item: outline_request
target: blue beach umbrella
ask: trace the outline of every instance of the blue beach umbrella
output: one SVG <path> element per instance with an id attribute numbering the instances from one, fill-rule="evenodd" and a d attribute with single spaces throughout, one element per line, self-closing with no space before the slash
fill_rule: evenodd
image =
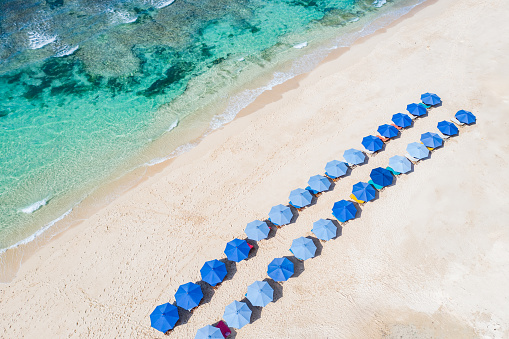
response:
<path id="1" fill-rule="evenodd" d="M 287 281 L 294 273 L 294 264 L 287 258 L 275 258 L 268 266 L 267 275 L 275 281 Z"/>
<path id="2" fill-rule="evenodd" d="M 436 105 L 440 103 L 441 103 L 441 98 L 437 95 L 433 93 L 425 93 L 421 95 L 421 100 L 424 104 L 432 106 Z"/>
<path id="3" fill-rule="evenodd" d="M 247 224 L 246 228 L 245 229 L 245 233 L 249 239 L 257 241 L 267 238 L 268 235 L 270 231 L 270 229 L 266 222 L 263 222 L 259 220 L 255 220 Z"/>
<path id="4" fill-rule="evenodd" d="M 374 199 L 376 194 L 376 189 L 375 191 L 374 187 L 367 183 L 363 182 L 358 182 L 357 184 L 353 185 L 352 193 L 358 200 L 365 201 L 370 201 Z"/>
<path id="5" fill-rule="evenodd" d="M 396 137 L 399 133 L 398 129 L 395 127 L 388 124 L 383 124 L 378 127 L 377 132 L 382 136 L 387 138 L 391 138 Z"/>
<path id="6" fill-rule="evenodd" d="M 414 103 L 407 105 L 407 111 L 411 114 L 415 116 L 421 116 L 426 114 L 427 112 L 426 108 L 424 106 Z"/>
<path id="7" fill-rule="evenodd" d="M 251 249 L 247 241 L 239 239 L 233 239 L 232 241 L 228 242 L 224 251 L 227 256 L 228 260 L 236 262 L 239 262 L 247 258 Z"/>
<path id="8" fill-rule="evenodd" d="M 201 273 L 202 280 L 206 282 L 212 286 L 214 286 L 222 282 L 227 274 L 226 265 L 222 262 L 216 259 L 206 262 L 200 270 L 200 275 Z"/>
<path id="9" fill-rule="evenodd" d="M 316 192 L 321 192 L 326 191 L 330 188 L 331 184 L 331 182 L 325 177 L 320 175 L 316 175 L 311 177 L 308 181 L 308 184 L 310 189 Z"/>
<path id="10" fill-rule="evenodd" d="M 224 337 L 220 329 L 216 327 L 210 325 L 206 325 L 205 327 L 199 329 L 196 334 L 195 339 L 224 339 Z"/>
<path id="11" fill-rule="evenodd" d="M 239 329 L 246 325 L 250 323 L 250 320 L 252 312 L 246 303 L 237 301 L 235 301 L 230 304 L 226 306 L 224 311 L 223 318 L 229 326 Z"/>
<path id="12" fill-rule="evenodd" d="M 429 150 L 421 143 L 417 142 L 413 142 L 413 143 L 408 144 L 406 150 L 408 154 L 414 158 L 418 159 L 422 159 L 427 157 L 429 154 Z"/>
<path id="13" fill-rule="evenodd" d="M 412 122 L 412 119 L 406 114 L 401 113 L 397 113 L 392 116 L 392 120 L 396 126 L 404 128 L 411 126 Z"/>
<path id="14" fill-rule="evenodd" d="M 306 260 L 311 258 L 315 256 L 316 250 L 316 246 L 312 240 L 308 238 L 302 237 L 293 240 L 290 250 L 294 255 L 297 258 L 301 260 Z"/>
<path id="15" fill-rule="evenodd" d="M 345 200 L 341 200 L 336 202 L 333 206 L 332 211 L 333 216 L 341 222 L 345 222 L 347 221 L 355 218 L 357 213 L 357 209 L 354 204 L 353 202 Z"/>
<path id="16" fill-rule="evenodd" d="M 290 222 L 293 217 L 293 213 L 289 207 L 280 204 L 273 207 L 271 209 L 269 213 L 269 220 L 274 224 L 278 226 L 280 226 L 291 223 Z"/>
<path id="17" fill-rule="evenodd" d="M 318 239 L 327 241 L 333 239 L 337 234 L 337 228 L 331 220 L 321 219 L 313 223 L 313 226 L 312 231 L 316 236 Z"/>
<path id="18" fill-rule="evenodd" d="M 388 186 L 388 185 L 392 184 L 394 178 L 392 174 L 389 170 L 379 167 L 374 169 L 370 172 L 370 177 L 374 184 L 384 187 Z"/>
<path id="19" fill-rule="evenodd" d="M 177 306 L 184 308 L 182 309 L 190 310 L 198 306 L 203 297 L 203 293 L 200 286 L 191 282 L 180 286 L 175 294 L 175 298 L 176 300 Z"/>
<path id="20" fill-rule="evenodd" d="M 401 173 L 406 173 L 410 171 L 411 169 L 411 163 L 407 158 L 402 156 L 397 155 L 392 157 L 389 160 L 389 167 L 390 167 L 395 171 Z"/>
<path id="21" fill-rule="evenodd" d="M 455 124 L 454 124 L 451 122 L 445 120 L 443 121 L 442 121 L 437 124 L 437 128 L 439 129 L 442 134 L 450 136 L 458 134 L 459 131 Z"/>
<path id="22" fill-rule="evenodd" d="M 289 198 L 290 202 L 291 205 L 297 208 L 301 208 L 309 205 L 312 201 L 312 197 L 311 193 L 307 190 L 300 188 L 299 188 L 290 192 Z"/>
<path id="23" fill-rule="evenodd" d="M 427 132 L 422 134 L 420 139 L 423 144 L 427 147 L 433 148 L 437 148 L 443 144 L 443 139 L 437 134 L 435 133 Z"/>
<path id="24" fill-rule="evenodd" d="M 379 138 L 375 136 L 371 135 L 364 137 L 362 141 L 362 145 L 369 151 L 376 152 L 382 149 L 383 147 L 383 141 Z"/>
<path id="25" fill-rule="evenodd" d="M 363 163 L 365 159 L 365 154 L 362 152 L 358 150 L 351 148 L 353 149 L 349 149 L 344 152 L 343 156 L 346 162 L 353 165 L 357 165 Z"/>
<path id="26" fill-rule="evenodd" d="M 250 301 L 253 306 L 265 307 L 269 303 L 273 301 L 273 295 L 274 291 L 272 287 L 265 281 L 255 281 L 254 283 L 248 286 L 246 297 Z"/>
<path id="27" fill-rule="evenodd" d="M 476 122 L 476 117 L 471 112 L 463 110 L 459 110 L 455 115 L 456 118 L 459 122 L 467 124 L 471 124 L 475 122 Z"/>
<path id="28" fill-rule="evenodd" d="M 177 307 L 169 303 L 165 303 L 156 307 L 152 313 L 150 314 L 151 326 L 155 329 L 161 332 L 166 333 L 168 330 L 173 329 L 177 321 L 179 320 L 178 309 Z"/>
<path id="29" fill-rule="evenodd" d="M 348 170 L 348 165 L 345 163 L 341 161 L 336 160 L 332 160 L 326 164 L 325 169 L 326 173 L 325 174 L 331 178 L 335 179 L 342 176 L 346 174 Z"/>

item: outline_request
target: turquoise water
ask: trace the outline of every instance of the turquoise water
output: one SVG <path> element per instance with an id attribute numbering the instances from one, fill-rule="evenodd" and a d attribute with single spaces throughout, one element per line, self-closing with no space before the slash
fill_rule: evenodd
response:
<path id="1" fill-rule="evenodd" d="M 152 1 L 110 2 L 48 0 L 44 2 L 8 1 L 0 3 L 0 95 L 2 102 L 0 111 L 0 248 L 6 248 L 28 236 L 67 211 L 112 174 L 128 170 L 143 163 L 141 153 L 165 133 L 175 133 L 177 124 L 191 117 L 219 96 L 227 96 L 230 88 L 238 87 L 256 75 L 296 56 L 299 52 L 294 46 L 304 41 L 311 42 L 324 34 L 336 34 L 356 20 L 370 14 L 375 15 L 381 2 L 358 0 L 306 0 Z"/>

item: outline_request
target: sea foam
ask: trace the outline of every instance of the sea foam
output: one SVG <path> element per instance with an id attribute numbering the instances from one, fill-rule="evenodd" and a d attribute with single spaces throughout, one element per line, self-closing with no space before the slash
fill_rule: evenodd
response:
<path id="1" fill-rule="evenodd" d="M 375 7 L 379 8 L 383 6 L 385 4 L 386 4 L 387 1 L 385 0 L 375 0 L 372 5 Z"/>
<path id="2" fill-rule="evenodd" d="M 72 54 L 77 50 L 79 49 L 79 45 L 77 45 L 73 47 L 65 45 L 60 48 L 59 48 L 54 56 L 57 57 L 62 57 L 67 56 Z"/>
<path id="3" fill-rule="evenodd" d="M 42 207 L 46 205 L 49 200 L 49 196 L 28 206 L 19 210 L 22 212 L 28 214 L 30 214 L 36 211 Z"/>
<path id="4" fill-rule="evenodd" d="M 28 32 L 29 46 L 30 49 L 38 49 L 43 47 L 53 42 L 57 39 L 57 35 L 49 35 L 45 33 L 41 33 L 36 31 L 30 31 L 32 32 Z"/>

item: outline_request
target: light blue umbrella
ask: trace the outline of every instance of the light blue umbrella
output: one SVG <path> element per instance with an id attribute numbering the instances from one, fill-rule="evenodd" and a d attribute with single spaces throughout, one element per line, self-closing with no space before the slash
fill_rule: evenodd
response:
<path id="1" fill-rule="evenodd" d="M 251 248 L 247 242 L 247 241 L 239 239 L 233 239 L 232 241 L 228 242 L 224 251 L 227 256 L 228 260 L 236 262 L 239 262 L 248 258 Z"/>
<path id="2" fill-rule="evenodd" d="M 396 126 L 404 128 L 411 126 L 412 122 L 412 119 L 406 114 L 401 113 L 397 113 L 393 115 L 392 120 Z"/>
<path id="3" fill-rule="evenodd" d="M 419 104 L 414 103 L 407 105 L 407 111 L 411 114 L 415 116 L 421 116 L 426 114 L 427 112 L 426 108 Z"/>
<path id="4" fill-rule="evenodd" d="M 357 209 L 353 203 L 353 202 L 345 200 L 341 200 L 333 204 L 332 212 L 333 216 L 341 222 L 345 222 L 347 221 L 355 218 L 357 213 Z"/>
<path id="5" fill-rule="evenodd" d="M 396 137 L 399 133 L 398 129 L 395 127 L 387 124 L 383 124 L 378 127 L 377 132 L 382 136 L 387 138 L 391 138 Z"/>
<path id="6" fill-rule="evenodd" d="M 425 93 L 421 95 L 421 100 L 424 104 L 432 106 L 436 105 L 440 103 L 441 103 L 441 98 L 437 95 L 433 93 Z"/>
<path id="7" fill-rule="evenodd" d="M 191 282 L 180 286 L 175 294 L 175 298 L 176 300 L 177 306 L 184 308 L 182 309 L 190 310 L 198 306 L 201 301 L 203 297 L 203 293 L 200 286 Z"/>
<path id="8" fill-rule="evenodd" d="M 199 329 L 196 334 L 195 339 L 224 339 L 224 337 L 220 329 L 216 327 L 210 325 L 206 325 L 205 327 Z"/>
<path id="9" fill-rule="evenodd" d="M 250 323 L 250 320 L 252 312 L 246 303 L 237 301 L 235 301 L 230 304 L 226 306 L 224 311 L 223 318 L 229 326 L 235 328 L 239 329 L 246 325 Z"/>
<path id="10" fill-rule="evenodd" d="M 367 183 L 363 182 L 358 182 L 357 184 L 353 185 L 352 193 L 358 200 L 365 201 L 365 202 L 370 201 L 374 199 L 376 195 L 376 191 L 374 187 Z"/>
<path id="11" fill-rule="evenodd" d="M 265 307 L 269 303 L 273 301 L 273 295 L 274 291 L 272 287 L 265 281 L 255 281 L 254 283 L 248 286 L 246 297 L 250 301 L 253 306 Z"/>
<path id="12" fill-rule="evenodd" d="M 268 266 L 267 275 L 275 281 L 287 281 L 294 273 L 294 265 L 288 258 L 282 257 L 284 258 L 275 258 Z"/>
<path id="13" fill-rule="evenodd" d="M 156 307 L 152 313 L 150 314 L 151 326 L 155 329 L 161 332 L 166 333 L 168 330 L 173 329 L 176 323 L 179 319 L 178 311 L 177 307 L 169 303 L 165 303 Z"/>
<path id="14" fill-rule="evenodd" d="M 311 177 L 308 181 L 308 184 L 310 189 L 315 192 L 321 192 L 326 191 L 330 188 L 331 184 L 331 183 L 328 178 L 325 177 L 320 175 L 316 175 Z"/>
<path id="15" fill-rule="evenodd" d="M 375 136 L 370 135 L 365 137 L 364 137 L 362 141 L 362 144 L 367 150 L 372 152 L 376 152 L 382 149 L 384 144 L 382 140 L 379 138 Z"/>
<path id="16" fill-rule="evenodd" d="M 206 282 L 212 286 L 215 286 L 223 281 L 227 274 L 226 265 L 222 262 L 216 259 L 206 262 L 200 270 L 202 280 Z"/>
<path id="17" fill-rule="evenodd" d="M 249 239 L 257 241 L 267 238 L 268 235 L 270 231 L 270 229 L 266 222 L 260 221 L 261 220 L 256 220 L 247 224 L 245 231 L 246 234 Z"/>
<path id="18" fill-rule="evenodd" d="M 280 226 L 285 225 L 290 223 L 292 218 L 293 218 L 293 213 L 289 207 L 280 204 L 273 207 L 271 209 L 269 213 L 269 220 L 274 224 L 278 226 Z"/>
<path id="19" fill-rule="evenodd" d="M 348 164 L 355 165 L 362 164 L 365 160 L 365 154 L 362 152 L 358 150 L 354 149 L 349 149 L 344 152 L 343 156 L 345 160 Z"/>
<path id="20" fill-rule="evenodd" d="M 457 134 L 460 132 L 459 131 L 456 125 L 451 122 L 445 120 L 443 121 L 442 121 L 437 124 L 437 128 L 439 129 L 441 133 L 448 136 L 452 136 Z"/>
<path id="21" fill-rule="evenodd" d="M 471 112 L 463 110 L 459 110 L 455 115 L 456 119 L 460 122 L 466 124 L 471 124 L 475 122 L 476 122 L 476 117 Z"/>
<path id="22" fill-rule="evenodd" d="M 427 147 L 433 148 L 437 148 L 443 144 L 443 139 L 437 134 L 435 133 L 427 132 L 422 134 L 420 139 L 423 144 Z"/>
<path id="23" fill-rule="evenodd" d="M 408 154 L 414 158 L 418 159 L 422 159 L 427 157 L 429 154 L 429 150 L 421 143 L 417 142 L 413 142 L 413 143 L 408 144 L 406 150 Z"/>
<path id="24" fill-rule="evenodd" d="M 347 164 L 341 161 L 335 160 L 331 160 L 333 161 L 328 162 L 325 167 L 326 175 L 333 179 L 335 179 L 344 175 L 346 175 L 348 168 Z"/>
<path id="25" fill-rule="evenodd" d="M 389 166 L 395 171 L 401 173 L 406 173 L 410 171 L 411 169 L 411 163 L 407 158 L 402 156 L 397 155 L 392 157 L 389 160 Z"/>
<path id="26" fill-rule="evenodd" d="M 333 239 L 337 234 L 337 228 L 331 220 L 325 219 L 319 219 L 319 220 L 313 223 L 313 226 L 312 231 L 316 236 L 318 239 L 327 241 Z"/>
<path id="27" fill-rule="evenodd" d="M 291 246 L 290 250 L 294 255 L 297 258 L 301 260 L 306 260 L 314 257 L 316 252 L 316 246 L 312 240 L 304 237 L 299 237 L 301 238 L 294 239 Z"/>
<path id="28" fill-rule="evenodd" d="M 301 188 L 299 188 L 290 192 L 289 198 L 290 202 L 291 205 L 297 208 L 302 208 L 309 205 L 312 201 L 312 197 L 313 197 L 309 191 Z"/>

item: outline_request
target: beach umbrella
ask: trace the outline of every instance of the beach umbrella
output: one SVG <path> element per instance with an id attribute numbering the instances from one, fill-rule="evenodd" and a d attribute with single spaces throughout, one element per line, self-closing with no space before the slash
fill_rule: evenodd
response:
<path id="1" fill-rule="evenodd" d="M 290 192 L 289 198 L 290 202 L 291 205 L 297 208 L 301 208 L 311 204 L 312 200 L 312 196 L 310 192 L 307 190 L 300 188 L 299 188 Z"/>
<path id="2" fill-rule="evenodd" d="M 406 173 L 410 171 L 411 169 L 411 163 L 406 157 L 397 155 L 392 157 L 389 160 L 389 167 L 390 167 L 395 171 L 401 173 Z"/>
<path id="3" fill-rule="evenodd" d="M 265 281 L 255 281 L 254 283 L 248 286 L 246 296 L 253 306 L 265 307 L 269 303 L 273 301 L 273 295 L 274 291 L 272 287 Z"/>
<path id="4" fill-rule="evenodd" d="M 426 114 L 427 112 L 426 108 L 419 104 L 414 103 L 407 105 L 407 111 L 411 114 L 415 116 L 421 116 Z"/>
<path id="5" fill-rule="evenodd" d="M 206 325 L 205 327 L 199 329 L 196 334 L 195 339 L 224 339 L 224 337 L 220 329 L 216 327 L 210 325 Z"/>
<path id="6" fill-rule="evenodd" d="M 326 164 L 325 169 L 326 173 L 325 174 L 331 178 L 335 179 L 342 176 L 346 174 L 348 170 L 348 165 L 345 163 L 341 161 L 336 160 L 332 160 Z"/>
<path id="7" fill-rule="evenodd" d="M 412 119 L 406 114 L 401 113 L 397 113 L 392 116 L 392 120 L 396 126 L 404 128 L 411 126 L 412 122 Z"/>
<path id="8" fill-rule="evenodd" d="M 315 256 L 316 250 L 316 246 L 312 240 L 308 238 L 302 237 L 293 240 L 290 250 L 294 255 L 297 258 L 301 260 L 306 260 L 311 258 Z"/>
<path id="9" fill-rule="evenodd" d="M 408 154 L 414 158 L 418 159 L 422 159 L 427 157 L 429 154 L 429 150 L 421 143 L 417 142 L 413 142 L 413 143 L 408 144 L 406 150 Z"/>
<path id="10" fill-rule="evenodd" d="M 325 177 L 320 175 L 316 175 L 309 178 L 308 182 L 309 188 L 313 191 L 317 192 L 321 192 L 326 191 L 330 188 L 331 184 L 331 183 L 328 178 Z"/>
<path id="11" fill-rule="evenodd" d="M 463 110 L 459 110 L 455 115 L 456 118 L 459 122 L 467 124 L 471 124 L 475 122 L 476 121 L 476 117 L 471 112 Z"/>
<path id="12" fill-rule="evenodd" d="M 443 140 L 438 134 L 429 132 L 425 132 L 427 133 L 422 134 L 420 139 L 423 144 L 427 147 L 433 148 L 437 148 L 443 144 Z"/>
<path id="13" fill-rule="evenodd" d="M 333 239 L 337 234 L 337 228 L 331 220 L 325 219 L 321 219 L 313 223 L 313 226 L 312 231 L 316 236 L 318 239 L 327 241 Z"/>
<path id="14" fill-rule="evenodd" d="M 442 134 L 450 136 L 458 134 L 459 131 L 456 125 L 451 122 L 445 120 L 443 121 L 442 121 L 437 124 L 437 128 L 439 129 Z"/>
<path id="15" fill-rule="evenodd" d="M 335 202 L 333 206 L 332 211 L 333 216 L 341 222 L 345 222 L 347 221 L 355 218 L 357 213 L 357 209 L 355 206 L 353 202 L 345 200 L 342 200 Z"/>
<path id="16" fill-rule="evenodd" d="M 235 328 L 239 329 L 246 325 L 250 323 L 250 320 L 252 312 L 246 303 L 237 301 L 235 301 L 230 304 L 226 306 L 224 311 L 223 318 L 229 326 Z"/>
<path id="17" fill-rule="evenodd" d="M 227 256 L 228 260 L 236 262 L 239 262 L 247 258 L 251 249 L 247 241 L 239 239 L 233 239 L 232 241 L 228 242 L 224 251 Z"/>
<path id="18" fill-rule="evenodd" d="M 382 149 L 383 147 L 383 141 L 379 138 L 375 136 L 371 135 L 364 137 L 362 141 L 362 145 L 369 151 L 376 152 Z"/>
<path id="19" fill-rule="evenodd" d="M 363 163 L 365 159 L 365 154 L 362 152 L 358 150 L 351 148 L 353 149 L 349 149 L 344 152 L 343 156 L 345 160 L 348 164 L 357 165 Z"/>
<path id="20" fill-rule="evenodd" d="M 388 170 L 381 167 L 376 167 L 378 168 L 373 169 L 370 174 L 370 177 L 374 184 L 384 187 L 388 186 L 388 185 L 392 184 L 394 178 L 391 172 Z"/>
<path id="21" fill-rule="evenodd" d="M 268 226 L 266 222 L 263 222 L 259 220 L 255 220 L 247 224 L 246 228 L 245 229 L 245 233 L 249 239 L 257 241 L 267 238 L 268 235 L 270 231 L 270 227 Z"/>
<path id="22" fill-rule="evenodd" d="M 441 98 L 437 95 L 433 93 L 425 93 L 421 95 L 421 100 L 424 104 L 432 106 L 439 104 L 441 102 Z"/>
<path id="23" fill-rule="evenodd" d="M 222 282 L 227 274 L 226 265 L 222 262 L 216 259 L 206 262 L 200 270 L 200 275 L 201 273 L 202 280 L 206 282 L 212 286 L 214 286 Z"/>
<path id="24" fill-rule="evenodd" d="M 370 201 L 374 199 L 376 194 L 376 189 L 375 191 L 374 187 L 367 183 L 363 182 L 358 182 L 357 184 L 353 185 L 352 193 L 358 200 L 365 201 Z"/>
<path id="25" fill-rule="evenodd" d="M 294 273 L 294 264 L 287 258 L 275 258 L 268 266 L 267 275 L 275 281 L 285 281 L 289 279 Z"/>
<path id="26" fill-rule="evenodd" d="M 165 303 L 156 307 L 152 313 L 150 314 L 151 326 L 155 329 L 161 332 L 166 333 L 168 330 L 173 329 L 177 321 L 179 320 L 178 309 L 177 307 L 169 303 Z"/>
<path id="27" fill-rule="evenodd" d="M 289 207 L 280 204 L 276 206 L 272 207 L 269 213 L 269 220 L 274 224 L 278 226 L 280 226 L 291 223 L 290 222 L 293 217 L 293 213 Z"/>
<path id="28" fill-rule="evenodd" d="M 398 129 L 395 127 L 388 124 L 383 124 L 378 127 L 377 132 L 382 136 L 387 138 L 391 138 L 396 137 L 399 133 Z"/>
<path id="29" fill-rule="evenodd" d="M 175 297 L 177 305 L 178 306 L 189 311 L 190 310 L 198 306 L 203 297 L 203 293 L 200 286 L 191 282 L 180 286 L 175 294 Z"/>

